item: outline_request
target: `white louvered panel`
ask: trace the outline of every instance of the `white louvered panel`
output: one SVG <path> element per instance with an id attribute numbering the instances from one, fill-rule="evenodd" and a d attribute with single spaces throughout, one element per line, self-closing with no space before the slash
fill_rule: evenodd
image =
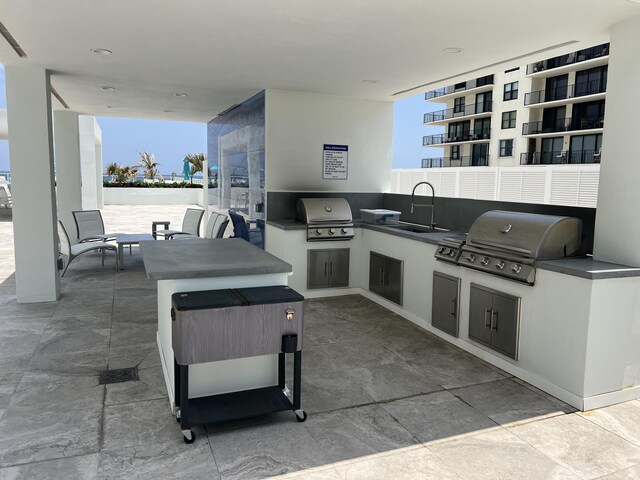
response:
<path id="1" fill-rule="evenodd" d="M 578 199 L 578 206 L 585 207 L 596 207 L 597 203 L 599 179 L 599 172 L 580 172 Z"/>
<path id="2" fill-rule="evenodd" d="M 550 204 L 566 205 L 578 205 L 578 188 L 580 172 L 578 171 L 568 171 L 552 170 L 551 185 Z"/>
<path id="3" fill-rule="evenodd" d="M 390 193 L 398 193 L 398 183 L 401 176 L 400 171 L 398 170 L 392 170 L 391 174 L 390 189 Z"/>
<path id="4" fill-rule="evenodd" d="M 433 185 L 436 196 L 441 196 L 440 189 L 441 191 L 441 176 L 440 169 L 430 169 L 426 177 L 426 181 L 427 181 Z M 426 186 L 422 187 L 424 194 L 430 195 L 431 193 L 430 189 Z"/>
<path id="5" fill-rule="evenodd" d="M 460 172 L 459 198 L 476 198 L 477 186 L 477 173 L 473 171 Z"/>
<path id="6" fill-rule="evenodd" d="M 441 175 L 440 196 L 447 197 L 454 197 L 456 190 L 456 178 L 457 176 L 455 171 L 447 171 L 445 174 L 444 171 Z"/>
<path id="7" fill-rule="evenodd" d="M 518 171 L 502 171 L 500 176 L 499 195 L 499 200 L 506 201 L 518 202 L 521 200 L 522 178 L 522 172 Z"/>
<path id="8" fill-rule="evenodd" d="M 480 199 L 489 200 L 495 200 L 496 196 L 496 171 L 484 172 L 478 172 L 477 177 L 476 198 Z"/>
<path id="9" fill-rule="evenodd" d="M 412 185 L 411 184 L 411 177 L 409 173 L 407 172 L 402 172 L 401 177 L 400 175 L 400 180 L 398 183 L 398 192 L 396 193 L 404 193 L 411 192 Z"/>
<path id="10" fill-rule="evenodd" d="M 545 199 L 545 195 L 546 171 L 542 170 L 530 171 L 525 170 L 522 175 L 522 182 L 521 197 L 520 201 L 527 203 L 544 203 Z"/>

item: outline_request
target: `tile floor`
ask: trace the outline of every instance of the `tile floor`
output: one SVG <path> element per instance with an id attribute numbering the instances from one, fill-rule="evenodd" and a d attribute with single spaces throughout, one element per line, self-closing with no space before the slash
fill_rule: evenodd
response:
<path id="1" fill-rule="evenodd" d="M 297 423 L 289 411 L 251 420 L 198 428 L 196 443 L 186 446 L 169 410 L 155 340 L 156 304 L 155 283 L 146 279 L 138 249 L 126 258 L 125 270 L 115 273 L 111 257 L 102 268 L 99 254 L 87 254 L 74 261 L 63 281 L 63 293 L 58 303 L 16 304 L 11 221 L 5 211 L 0 216 L 0 479 L 249 479 L 285 476 L 306 479 L 625 479 L 640 478 L 640 401 L 634 401 L 581 414 L 557 400 L 421 330 L 359 295 L 306 301 L 302 403 L 310 418 L 304 423 Z M 107 207 L 103 213 L 108 230 L 147 232 L 152 219 L 167 217 L 179 224 L 184 207 L 126 207 Z M 99 386 L 98 369 L 135 366 L 139 369 L 140 381 Z"/>

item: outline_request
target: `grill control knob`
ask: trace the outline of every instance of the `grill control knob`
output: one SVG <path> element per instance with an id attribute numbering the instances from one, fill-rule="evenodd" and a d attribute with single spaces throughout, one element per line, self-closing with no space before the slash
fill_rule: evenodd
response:
<path id="1" fill-rule="evenodd" d="M 319 236 L 323 233 L 322 232 L 320 229 L 316 229 L 315 231 L 315 235 L 318 236 Z"/>
<path id="2" fill-rule="evenodd" d="M 468 254 L 466 257 L 466 260 L 470 262 L 474 262 L 475 258 L 476 257 L 472 254 Z"/>
<path id="3" fill-rule="evenodd" d="M 522 266 L 517 264 L 514 264 L 512 268 L 512 271 L 517 274 L 519 274 L 521 272 L 522 268 Z"/>
<path id="4" fill-rule="evenodd" d="M 335 229 L 331 228 L 328 231 L 329 235 L 334 235 L 335 233 Z"/>
<path id="5" fill-rule="evenodd" d="M 346 228 L 342 228 L 341 230 L 341 234 L 346 235 L 348 232 Z"/>
<path id="6" fill-rule="evenodd" d="M 454 257 L 456 255 L 456 251 L 455 249 L 451 249 L 449 255 L 449 256 Z"/>
<path id="7" fill-rule="evenodd" d="M 443 248 L 443 251 L 442 251 L 444 255 L 449 255 L 450 249 L 448 248 Z"/>
<path id="8" fill-rule="evenodd" d="M 489 258 L 487 257 L 482 257 L 481 261 L 480 262 L 483 266 L 487 266 L 489 262 Z"/>
<path id="9" fill-rule="evenodd" d="M 506 263 L 502 260 L 498 260 L 496 264 L 496 268 L 499 268 L 497 269 L 502 270 L 504 268 L 505 264 Z"/>

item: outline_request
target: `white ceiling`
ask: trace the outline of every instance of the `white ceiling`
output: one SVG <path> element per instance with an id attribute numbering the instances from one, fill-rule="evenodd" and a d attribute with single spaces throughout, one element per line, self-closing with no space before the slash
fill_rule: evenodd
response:
<path id="1" fill-rule="evenodd" d="M 640 5 L 625 0 L 417 0 L 17 0 L 0 0 L 0 20 L 29 56 L 22 60 L 0 36 L 0 62 L 6 65 L 27 64 L 45 67 L 53 71 L 52 84 L 74 112 L 99 115 L 206 122 L 218 113 L 264 89 L 279 89 L 390 101 L 402 97 L 393 93 L 446 78 L 445 84 L 455 83 L 452 76 L 473 71 L 491 64 L 521 57 L 509 63 L 521 66 L 528 59 L 521 56 L 567 42 L 578 41 L 561 49 L 566 52 L 608 40 L 610 25 L 640 14 Z M 113 55 L 100 55 L 90 52 L 91 47 L 113 50 Z M 445 47 L 464 47 L 461 54 L 443 53 Z M 432 89 L 433 85 L 409 92 L 413 94 Z M 103 91 L 99 86 L 114 86 L 116 91 Z M 188 97 L 176 98 L 172 93 L 187 93 Z M 362 80 L 378 80 L 374 85 Z"/>

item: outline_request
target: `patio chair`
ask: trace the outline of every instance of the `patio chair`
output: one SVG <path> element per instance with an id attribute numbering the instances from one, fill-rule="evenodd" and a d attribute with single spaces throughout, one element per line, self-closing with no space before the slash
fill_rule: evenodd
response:
<path id="1" fill-rule="evenodd" d="M 81 211 L 72 211 L 76 226 L 78 241 L 79 243 L 100 241 L 103 242 L 114 240 L 119 233 L 105 233 L 104 224 L 100 210 L 83 210 Z"/>
<path id="2" fill-rule="evenodd" d="M 61 276 L 64 276 L 70 263 L 81 254 L 91 251 L 102 251 L 102 266 L 104 266 L 104 252 L 108 250 L 113 251 L 114 253 L 116 264 L 116 272 L 119 268 L 119 262 L 117 248 L 115 245 L 104 242 L 92 242 L 80 243 L 72 245 L 65 228 L 61 221 L 58 220 L 59 254 L 63 261 L 62 272 Z"/>
<path id="3" fill-rule="evenodd" d="M 263 248 L 264 243 L 263 240 L 263 228 L 264 224 L 258 225 L 259 229 L 250 229 L 247 224 L 244 217 L 235 211 L 233 210 L 229 210 L 229 216 L 233 225 L 234 233 L 232 238 L 241 238 L 249 242 L 258 247 Z"/>
<path id="4" fill-rule="evenodd" d="M 167 239 L 172 239 L 174 236 L 188 234 L 198 237 L 202 218 L 204 214 L 204 210 L 200 209 L 188 208 L 185 213 L 182 223 L 182 229 L 180 230 L 162 229 L 155 232 L 156 236 L 163 236 Z"/>
<path id="5" fill-rule="evenodd" d="M 12 208 L 12 197 L 9 189 L 7 185 L 5 184 L 1 184 L 0 187 L 0 206 L 6 208 Z"/>
<path id="6" fill-rule="evenodd" d="M 205 234 L 205 238 L 209 239 L 222 238 L 229 222 L 229 219 L 224 215 L 216 212 L 212 212 L 208 222 Z M 200 238 L 195 236 L 187 234 L 182 234 L 175 238 L 180 240 L 187 239 L 195 239 Z"/>

